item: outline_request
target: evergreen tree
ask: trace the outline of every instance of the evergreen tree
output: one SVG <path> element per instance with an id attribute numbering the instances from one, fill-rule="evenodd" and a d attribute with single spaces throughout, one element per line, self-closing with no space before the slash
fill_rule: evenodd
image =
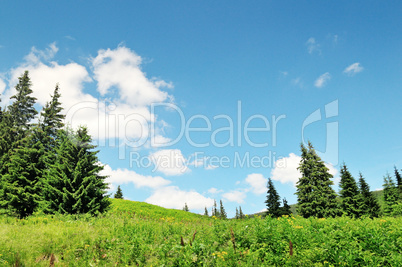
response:
<path id="1" fill-rule="evenodd" d="M 217 208 L 216 200 L 214 198 L 214 204 L 212 208 L 212 216 L 214 216 L 218 218 L 220 217 L 220 213 L 218 209 Z"/>
<path id="2" fill-rule="evenodd" d="M 291 207 L 289 206 L 287 201 L 285 197 L 283 200 L 283 205 L 280 209 L 280 215 L 290 215 L 292 214 L 291 209 Z"/>
<path id="3" fill-rule="evenodd" d="M 341 177 L 340 183 L 339 185 L 341 189 L 340 191 L 341 209 L 344 214 L 351 217 L 356 217 L 356 218 L 360 216 L 359 205 L 360 198 L 359 193 L 358 187 L 354 178 L 350 173 L 347 168 L 344 162 L 340 169 Z"/>
<path id="4" fill-rule="evenodd" d="M 12 117 L 13 124 L 16 128 L 17 134 L 19 134 L 21 130 L 25 130 L 29 129 L 31 125 L 30 122 L 35 116 L 38 112 L 35 110 L 34 105 L 36 102 L 36 98 L 30 95 L 33 93 L 31 88 L 32 84 L 30 80 L 28 71 L 25 71 L 23 75 L 19 77 L 19 81 L 15 88 L 16 90 L 16 94 L 10 98 L 15 100 L 8 108 L 10 113 Z"/>
<path id="5" fill-rule="evenodd" d="M 219 215 L 220 219 L 227 219 L 227 214 L 225 210 L 221 199 L 220 202 L 220 210 Z"/>
<path id="6" fill-rule="evenodd" d="M 119 184 L 116 192 L 114 195 L 114 198 L 117 199 L 124 199 L 123 197 L 123 193 L 120 186 Z"/>
<path id="7" fill-rule="evenodd" d="M 45 192 L 46 208 L 47 212 L 53 212 L 75 214 L 85 213 L 96 214 L 104 212 L 109 207 L 110 203 L 108 196 L 106 196 L 106 191 L 108 187 L 105 181 L 106 177 L 99 174 L 103 169 L 99 162 L 97 155 L 98 151 L 94 151 L 95 146 L 91 144 L 92 141 L 85 127 L 80 127 L 76 133 L 73 133 L 69 130 L 59 131 L 58 144 L 55 151 L 56 155 L 55 161 L 48 169 L 46 176 Z"/>
<path id="8" fill-rule="evenodd" d="M 387 172 L 387 174 L 384 178 L 383 191 L 383 195 L 385 204 L 384 209 L 384 214 L 390 216 L 393 210 L 393 205 L 397 204 L 397 189 L 393 180 L 389 174 Z"/>
<path id="9" fill-rule="evenodd" d="M 43 168 L 43 152 L 41 143 L 36 141 L 35 138 L 34 133 L 31 133 L 17 143 L 16 146 L 10 153 L 10 159 L 6 164 L 7 173 L 2 178 L 2 185 L 0 189 L 0 206 L 22 218 L 32 214 L 38 207 L 41 200 L 41 191 L 42 187 L 40 182 L 41 172 Z"/>
<path id="10" fill-rule="evenodd" d="M 208 213 L 208 211 L 206 207 L 205 206 L 204 214 L 205 216 L 209 216 Z"/>
<path id="11" fill-rule="evenodd" d="M 398 200 L 402 200 L 402 178 L 399 172 L 396 167 L 395 165 L 394 167 L 395 176 L 396 180 L 397 184 L 396 183 L 398 194 Z"/>
<path id="12" fill-rule="evenodd" d="M 189 212 L 189 209 L 186 202 L 183 208 L 183 211 Z"/>
<path id="13" fill-rule="evenodd" d="M 274 217 L 278 217 L 281 215 L 280 204 L 280 199 L 279 195 L 276 190 L 271 179 L 271 178 L 268 179 L 267 188 L 268 188 L 267 193 L 267 197 L 265 202 L 267 207 L 267 213 Z"/>
<path id="14" fill-rule="evenodd" d="M 64 127 L 64 123 L 65 115 L 62 114 L 63 109 L 59 100 L 61 96 L 58 85 L 56 85 L 53 95 L 51 97 L 51 101 L 46 103 L 41 113 L 39 124 L 43 139 L 42 142 L 45 148 L 46 152 L 50 152 L 50 154 L 54 155 L 54 150 L 56 146 L 56 139 L 60 130 Z"/>
<path id="15" fill-rule="evenodd" d="M 245 216 L 242 211 L 241 206 L 239 206 L 239 217 L 240 219 L 244 219 L 245 217 Z"/>
<path id="16" fill-rule="evenodd" d="M 361 173 L 359 173 L 359 188 L 360 198 L 359 205 L 360 203 L 359 209 L 361 213 L 361 215 L 366 215 L 371 217 L 371 218 L 375 217 L 379 217 L 381 208 L 376 198 L 370 190 L 370 188 L 366 181 Z"/>
<path id="17" fill-rule="evenodd" d="M 335 216 L 339 214 L 336 198 L 336 193 L 332 188 L 333 183 L 330 179 L 333 177 L 329 172 L 329 170 L 321 159 L 316 153 L 310 141 L 307 148 L 301 143 L 301 161 L 298 169 L 301 173 L 302 176 L 297 183 L 297 190 L 296 194 L 298 198 L 297 210 L 300 215 L 306 218 L 312 216 L 320 218 Z"/>
<path id="18" fill-rule="evenodd" d="M 235 219 L 239 219 L 239 212 L 237 206 L 236 208 Z"/>

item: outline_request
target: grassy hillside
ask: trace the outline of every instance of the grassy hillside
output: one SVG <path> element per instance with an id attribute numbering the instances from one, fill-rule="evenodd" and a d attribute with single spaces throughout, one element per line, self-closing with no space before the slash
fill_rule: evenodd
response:
<path id="1" fill-rule="evenodd" d="M 284 217 L 277 219 L 256 217 L 251 219 L 239 220 L 221 220 L 178 210 L 171 210 L 144 203 L 124 200 L 112 200 L 112 208 L 110 212 L 96 218 L 88 216 L 52 216 L 36 215 L 23 220 L 4 216 L 0 216 L 0 266 L 228 266 L 357 266 L 401 266 L 402 262 L 402 218 L 390 218 L 353 220 L 348 218 L 324 219 L 305 219 L 298 217 Z"/>

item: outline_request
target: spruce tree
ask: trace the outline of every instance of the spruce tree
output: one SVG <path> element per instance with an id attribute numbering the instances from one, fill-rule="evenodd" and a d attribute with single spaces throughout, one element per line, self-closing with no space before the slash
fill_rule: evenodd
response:
<path id="1" fill-rule="evenodd" d="M 236 208 L 235 219 L 239 219 L 239 212 L 237 206 Z"/>
<path id="2" fill-rule="evenodd" d="M 329 172 L 329 170 L 321 159 L 316 153 L 310 141 L 307 148 L 301 143 L 301 161 L 298 168 L 302 176 L 297 183 L 297 190 L 296 194 L 298 198 L 297 210 L 300 215 L 306 218 L 312 216 L 320 218 L 331 217 L 337 216 L 339 212 L 336 197 L 336 193 L 332 188 L 333 183 L 330 179 L 334 177 Z"/>
<path id="3" fill-rule="evenodd" d="M 17 141 L 16 147 L 11 151 L 9 160 L 6 164 L 7 173 L 2 178 L 2 185 L 0 189 L 0 206 L 7 209 L 11 213 L 16 214 L 18 217 L 23 218 L 33 213 L 38 207 L 41 200 L 42 190 L 41 177 L 43 168 L 43 146 L 35 138 L 34 133 L 30 133 L 26 137 L 19 141 Z"/>
<path id="4" fill-rule="evenodd" d="M 349 172 L 345 163 L 342 164 L 340 172 L 341 174 L 340 186 L 341 190 L 340 190 L 341 210 L 344 214 L 350 217 L 354 217 L 356 218 L 360 216 L 359 205 L 360 200 L 358 187 L 354 178 Z"/>
<path id="5" fill-rule="evenodd" d="M 242 211 L 241 206 L 239 206 L 239 217 L 240 219 L 244 219 L 245 217 L 245 216 Z"/>
<path id="6" fill-rule="evenodd" d="M 397 189 L 395 184 L 393 180 L 389 174 L 387 172 L 387 174 L 384 178 L 383 190 L 384 204 L 385 202 L 384 209 L 384 214 L 388 216 L 392 214 L 393 209 L 393 205 L 397 204 L 397 199 L 398 201 L 397 194 Z"/>
<path id="7" fill-rule="evenodd" d="M 359 205 L 360 203 L 359 209 L 361 213 L 361 215 L 366 215 L 371 217 L 371 218 L 375 217 L 379 217 L 381 209 L 377 199 L 376 198 L 370 190 L 370 188 L 366 181 L 361 173 L 359 173 L 359 192 L 360 198 Z"/>
<path id="8" fill-rule="evenodd" d="M 276 190 L 271 179 L 271 178 L 268 179 L 267 188 L 268 188 L 267 193 L 266 201 L 265 201 L 267 209 L 267 214 L 269 214 L 273 217 L 278 217 L 281 215 L 280 206 L 280 199 L 279 195 Z"/>
<path id="9" fill-rule="evenodd" d="M 221 199 L 220 202 L 220 210 L 219 215 L 220 219 L 227 219 L 227 214 L 223 205 L 223 203 Z"/>
<path id="10" fill-rule="evenodd" d="M 56 155 L 55 161 L 49 168 L 46 174 L 45 196 L 46 202 L 46 208 L 48 212 L 53 212 L 73 214 L 87 213 L 96 214 L 106 211 L 110 204 L 106 191 L 108 187 L 105 181 L 106 177 L 99 174 L 104 168 L 99 163 L 97 155 L 98 151 L 94 151 L 95 146 L 91 144 L 92 140 L 87 131 L 86 127 L 80 127 L 75 134 L 70 130 L 59 131 L 58 144 L 55 151 Z"/>
<path id="11" fill-rule="evenodd" d="M 207 208 L 205 206 L 204 214 L 205 216 L 209 216 Z"/>
<path id="12" fill-rule="evenodd" d="M 220 217 L 220 213 L 218 209 L 217 208 L 216 200 L 214 198 L 214 204 L 212 208 L 212 216 L 214 216 L 218 218 Z"/>
<path id="13" fill-rule="evenodd" d="M 402 178 L 399 172 L 396 167 L 395 165 L 394 168 L 395 176 L 396 180 L 396 184 L 398 193 L 398 200 L 402 201 Z"/>
<path id="14" fill-rule="evenodd" d="M 8 108 L 13 120 L 13 124 L 16 128 L 17 134 L 19 134 L 21 130 L 25 130 L 29 129 L 31 125 L 30 122 L 36 115 L 38 112 L 35 110 L 34 105 L 36 102 L 36 98 L 30 95 L 33 93 L 31 88 L 32 84 L 29 75 L 28 71 L 25 71 L 23 75 L 18 78 L 19 81 L 15 88 L 16 90 L 16 94 L 10 98 L 15 100 Z"/>
<path id="15" fill-rule="evenodd" d="M 123 195 L 120 185 L 119 185 L 115 194 L 114 193 L 114 198 L 117 199 L 124 199 L 123 196 Z"/>
<path id="16" fill-rule="evenodd" d="M 280 209 L 280 215 L 290 215 L 292 214 L 291 209 L 291 207 L 289 206 L 287 201 L 286 198 L 283 198 L 283 205 Z"/>

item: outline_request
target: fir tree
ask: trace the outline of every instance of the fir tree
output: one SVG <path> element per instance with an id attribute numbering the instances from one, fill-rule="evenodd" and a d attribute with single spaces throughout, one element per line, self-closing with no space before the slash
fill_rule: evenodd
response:
<path id="1" fill-rule="evenodd" d="M 99 174 L 104 169 L 99 163 L 97 155 L 98 151 L 94 151 L 95 146 L 91 144 L 92 141 L 85 127 L 80 127 L 76 133 L 73 133 L 69 130 L 59 131 L 58 144 L 56 148 L 56 157 L 55 161 L 49 168 L 46 174 L 45 195 L 47 212 L 54 212 L 76 214 L 84 213 L 97 214 L 106 211 L 111 203 L 106 195 L 107 185 L 105 182 L 106 177 Z"/>
<path id="2" fill-rule="evenodd" d="M 214 216 L 218 218 L 220 217 L 220 214 L 218 209 L 217 208 L 216 200 L 214 198 L 214 204 L 212 208 L 212 216 Z"/>
<path id="3" fill-rule="evenodd" d="M 341 189 L 340 191 L 341 209 L 344 214 L 350 217 L 356 217 L 356 218 L 360 216 L 359 205 L 360 200 L 358 187 L 354 178 L 350 173 L 346 167 L 345 162 L 341 167 L 340 174 L 341 172 L 341 179 L 339 185 Z"/>
<path id="4" fill-rule="evenodd" d="M 336 193 L 332 188 L 333 183 L 330 179 L 333 177 L 329 172 L 329 170 L 321 159 L 316 153 L 310 141 L 307 148 L 301 143 L 301 161 L 298 169 L 301 173 L 302 176 L 297 183 L 297 190 L 296 194 L 298 198 L 297 210 L 300 215 L 306 218 L 312 216 L 320 218 L 335 216 L 339 213 L 336 200 Z"/>
<path id="5" fill-rule="evenodd" d="M 360 203 L 359 209 L 361 213 L 361 215 L 366 215 L 371 217 L 371 218 L 375 217 L 379 217 L 380 213 L 380 206 L 376 198 L 370 190 L 370 188 L 366 181 L 361 173 L 359 173 L 359 192 L 360 198 L 359 205 Z"/>
<path id="6" fill-rule="evenodd" d="M 41 172 L 43 169 L 43 147 L 40 142 L 37 142 L 33 133 L 31 133 L 17 143 L 16 146 L 10 153 L 10 159 L 6 164 L 7 173 L 2 178 L 2 185 L 0 189 L 0 206 L 22 218 L 32 214 L 38 207 L 41 200 L 41 191 L 42 187 L 40 182 Z"/>
<path id="7" fill-rule="evenodd" d="M 222 200 L 220 200 L 220 209 L 219 216 L 220 214 L 219 218 L 222 219 L 227 219 L 227 214 L 224 208 Z"/>
<path id="8" fill-rule="evenodd" d="M 239 212 L 237 206 L 236 208 L 235 219 L 239 219 Z"/>
<path id="9" fill-rule="evenodd" d="M 239 206 L 239 217 L 240 219 L 244 219 L 245 217 L 245 216 L 242 211 L 241 206 Z"/>
<path id="10" fill-rule="evenodd" d="M 287 201 L 285 197 L 283 200 L 283 205 L 280 209 L 280 215 L 290 215 L 292 214 L 291 209 L 291 207 L 289 206 Z"/>
<path id="11" fill-rule="evenodd" d="M 183 211 L 189 212 L 189 209 L 186 202 L 183 208 Z"/>
<path id="12" fill-rule="evenodd" d="M 16 94 L 10 98 L 15 100 L 8 108 L 11 115 L 12 116 L 13 126 L 16 126 L 17 134 L 21 133 L 18 131 L 29 129 L 31 124 L 29 123 L 35 116 L 38 112 L 35 110 L 34 105 L 36 102 L 36 98 L 31 96 L 33 92 L 31 88 L 32 84 L 30 80 L 28 71 L 25 71 L 23 75 L 18 78 L 19 81 L 15 88 L 16 90 Z"/>
<path id="13" fill-rule="evenodd" d="M 395 176 L 396 180 L 397 184 L 396 183 L 398 194 L 398 200 L 402 200 L 402 178 L 399 172 L 396 167 L 395 165 L 394 167 Z"/>
<path id="14" fill-rule="evenodd" d="M 124 199 L 123 197 L 123 193 L 120 186 L 119 184 L 116 192 L 114 195 L 114 198 L 117 199 Z"/>
<path id="15" fill-rule="evenodd" d="M 276 190 L 271 179 L 271 178 L 268 179 L 267 188 L 268 188 L 267 193 L 266 201 L 265 201 L 267 209 L 267 213 L 274 217 L 278 217 L 281 215 L 280 206 L 280 199 L 279 195 Z"/>
<path id="16" fill-rule="evenodd" d="M 383 191 L 384 203 L 385 201 L 384 210 L 384 214 L 388 216 L 390 216 L 393 210 L 393 205 L 397 204 L 397 189 L 393 180 L 389 174 L 387 172 L 387 174 L 384 178 Z"/>
<path id="17" fill-rule="evenodd" d="M 208 211 L 206 207 L 205 206 L 204 214 L 205 216 L 209 216 L 208 213 Z"/>

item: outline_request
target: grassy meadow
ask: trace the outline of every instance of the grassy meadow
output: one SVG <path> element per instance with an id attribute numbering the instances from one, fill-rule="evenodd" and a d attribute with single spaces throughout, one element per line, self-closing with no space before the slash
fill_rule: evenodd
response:
<path id="1" fill-rule="evenodd" d="M 354 219 L 349 218 L 305 219 L 300 217 L 262 218 L 258 216 L 241 220 L 221 220 L 178 210 L 167 209 L 145 203 L 113 199 L 111 211 L 98 217 L 63 215 L 34 215 L 22 220 L 5 216 L 0 217 L 0 266 L 360 266 L 402 266 L 402 218 Z"/>

